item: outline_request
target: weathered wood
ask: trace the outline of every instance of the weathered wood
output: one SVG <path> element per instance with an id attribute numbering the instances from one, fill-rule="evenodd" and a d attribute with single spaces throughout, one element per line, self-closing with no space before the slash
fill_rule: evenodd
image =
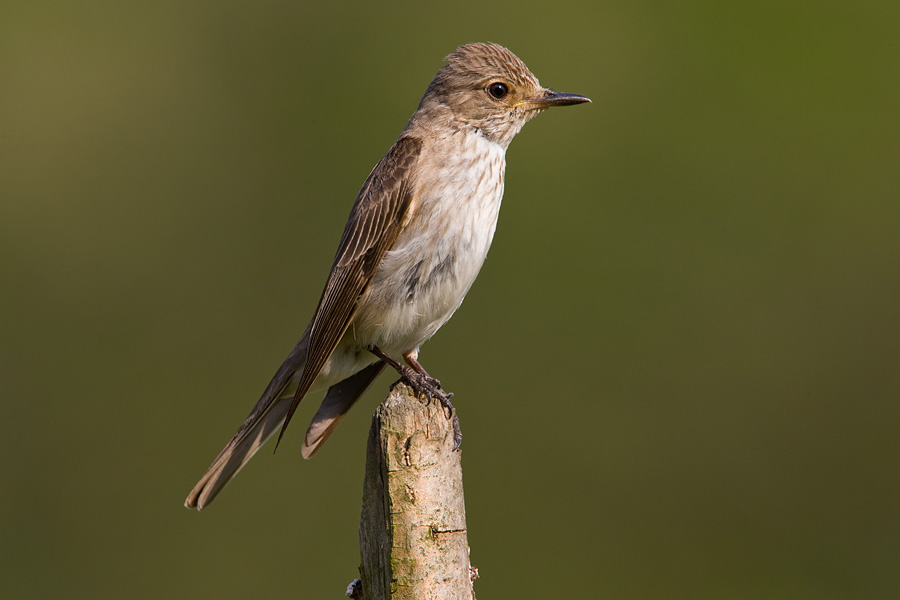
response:
<path id="1" fill-rule="evenodd" d="M 452 422 L 439 402 L 423 403 L 405 384 L 397 384 L 375 413 L 369 436 L 360 531 L 361 566 L 360 573 L 365 600 L 475 600 L 472 585 L 475 570 L 471 568 L 467 538 L 460 452 L 454 450 Z"/>

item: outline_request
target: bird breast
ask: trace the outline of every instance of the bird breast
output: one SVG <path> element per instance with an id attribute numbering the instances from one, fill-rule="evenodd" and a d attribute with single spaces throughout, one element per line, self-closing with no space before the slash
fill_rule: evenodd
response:
<path id="1" fill-rule="evenodd" d="M 381 262 L 366 293 L 362 296 L 351 330 L 362 346 L 376 345 L 386 352 L 397 355 L 417 348 L 434 334 L 456 311 L 475 279 L 486 257 L 495 231 L 503 192 L 505 163 L 504 149 L 475 130 L 469 130 L 426 144 L 412 180 L 414 198 L 407 224 Z"/>

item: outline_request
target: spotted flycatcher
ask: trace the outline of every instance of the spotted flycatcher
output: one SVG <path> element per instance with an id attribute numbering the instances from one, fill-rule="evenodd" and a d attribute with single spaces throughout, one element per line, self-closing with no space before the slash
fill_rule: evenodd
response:
<path id="1" fill-rule="evenodd" d="M 185 506 L 202 510 L 280 427 L 282 436 L 299 402 L 310 391 L 328 389 L 306 433 L 301 452 L 306 459 L 311 457 L 387 364 L 393 367 L 419 392 L 452 408 L 438 381 L 428 375 L 417 359 L 420 348 L 458 309 L 483 264 L 493 237 L 503 194 L 506 149 L 524 124 L 546 108 L 590 102 L 589 98 L 545 89 L 519 58 L 500 45 L 477 43 L 459 46 L 435 76 L 403 132 L 367 178 L 353 206 L 319 304 L 305 332 L 272 379 L 253 410 L 186 499 Z"/>

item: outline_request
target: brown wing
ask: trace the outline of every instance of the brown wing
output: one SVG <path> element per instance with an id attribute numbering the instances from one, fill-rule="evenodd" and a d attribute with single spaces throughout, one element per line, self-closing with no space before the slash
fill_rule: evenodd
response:
<path id="1" fill-rule="evenodd" d="M 363 186 L 352 209 L 324 291 L 310 326 L 310 337 L 307 357 L 302 375 L 279 436 L 280 441 L 298 405 L 331 355 L 347 329 L 354 315 L 358 298 L 364 292 L 384 254 L 393 244 L 401 230 L 411 202 L 410 173 L 421 151 L 422 141 L 411 137 L 401 137 L 372 171 Z"/>

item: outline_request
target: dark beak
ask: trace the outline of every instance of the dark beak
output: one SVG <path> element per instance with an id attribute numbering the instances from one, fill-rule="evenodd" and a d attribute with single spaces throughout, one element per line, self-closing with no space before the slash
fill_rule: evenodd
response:
<path id="1" fill-rule="evenodd" d="M 569 93 L 559 92 L 547 89 L 542 96 L 528 101 L 537 108 L 544 108 L 554 106 L 565 106 L 583 103 L 591 103 L 590 99 L 584 96 Z"/>

